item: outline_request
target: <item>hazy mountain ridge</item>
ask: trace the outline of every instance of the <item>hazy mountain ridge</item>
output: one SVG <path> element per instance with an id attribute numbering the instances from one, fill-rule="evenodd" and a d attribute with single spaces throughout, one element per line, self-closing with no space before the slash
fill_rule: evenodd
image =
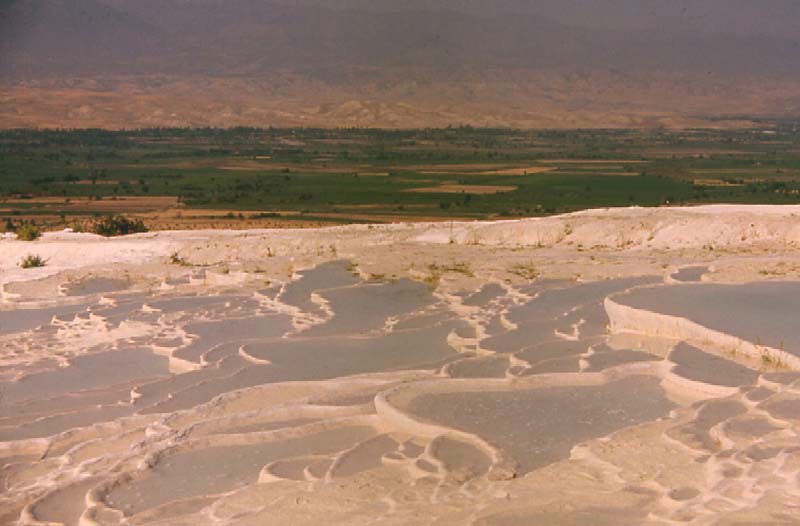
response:
<path id="1" fill-rule="evenodd" d="M 100 74 L 122 72 L 223 75 L 232 73 L 269 74 L 278 69 L 301 70 L 330 66 L 424 66 L 443 68 L 492 66 L 536 69 L 560 67 L 616 68 L 627 71 L 664 70 L 727 72 L 745 70 L 752 73 L 800 75 L 800 50 L 797 41 L 772 36 L 686 33 L 679 28 L 669 32 L 617 32 L 566 25 L 541 15 L 500 12 L 482 15 L 454 11 L 401 9 L 393 12 L 289 5 L 274 1 L 230 0 L 222 4 L 169 1 L 106 4 L 99 0 L 83 0 L 78 10 L 62 0 L 18 0 L 5 9 L 3 47 L 5 77 L 22 78 L 63 72 Z"/>
<path id="2" fill-rule="evenodd" d="M 665 117 L 691 119 L 711 115 L 783 113 L 796 111 L 796 82 L 800 77 L 800 48 L 796 39 L 786 37 L 786 23 L 764 31 L 689 31 L 684 23 L 669 24 L 661 29 L 621 30 L 580 26 L 574 6 L 547 1 L 533 6 L 521 1 L 504 0 L 495 11 L 467 1 L 457 9 L 442 2 L 416 0 L 399 7 L 382 1 L 365 5 L 357 0 L 326 8 L 311 0 L 298 2 L 242 0 L 81 0 L 78 7 L 64 0 L 16 0 L 0 6 L 0 78 L 4 83 L 1 112 L 5 125 L 82 124 L 74 119 L 76 108 L 96 114 L 101 99 L 114 106 L 126 98 L 147 97 L 154 113 L 176 114 L 178 121 L 194 124 L 227 121 L 218 112 L 192 109 L 190 118 L 175 110 L 184 106 L 226 107 L 230 122 L 267 125 L 309 121 L 321 125 L 407 125 L 452 122 L 534 125 L 536 121 L 556 123 L 579 108 L 586 114 L 607 114 L 610 123 L 647 122 Z M 345 116 L 325 108 L 377 105 L 404 108 L 418 117 L 386 118 L 381 111 L 360 109 Z M 115 127 L 159 120 L 151 115 L 124 113 L 130 121 L 106 113 Z M 274 105 L 287 109 L 290 116 L 277 116 L 263 110 Z M 568 121 L 593 125 L 595 120 L 576 116 Z M 781 13 L 791 13 L 791 5 L 778 0 Z M 582 78 L 590 78 L 594 86 L 581 86 Z M 49 89 L 58 100 L 46 101 Z M 206 94 L 200 84 L 214 86 Z M 640 113 L 640 120 L 624 116 Z"/>

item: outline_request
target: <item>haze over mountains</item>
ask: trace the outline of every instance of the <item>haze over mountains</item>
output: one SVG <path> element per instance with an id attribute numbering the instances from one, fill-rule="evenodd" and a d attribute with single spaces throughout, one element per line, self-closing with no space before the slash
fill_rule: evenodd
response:
<path id="1" fill-rule="evenodd" d="M 342 2 L 255 0 L 14 0 L 0 3 L 0 119 L 2 126 L 115 127 L 210 125 L 285 125 L 414 127 L 456 124 L 533 127 L 656 126 L 736 125 L 752 116 L 794 116 L 800 113 L 800 4 L 791 0 L 746 1 L 602 0 L 597 2 L 501 0 L 497 2 L 412 0 L 407 2 L 348 0 Z"/>

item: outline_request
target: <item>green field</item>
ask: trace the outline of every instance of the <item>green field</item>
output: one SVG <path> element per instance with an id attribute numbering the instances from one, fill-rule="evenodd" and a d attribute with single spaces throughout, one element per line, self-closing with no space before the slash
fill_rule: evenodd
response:
<path id="1" fill-rule="evenodd" d="M 546 215 L 596 207 L 726 203 L 800 203 L 800 136 L 790 123 L 765 122 L 763 129 L 735 131 L 692 130 L 688 131 L 593 130 L 557 131 L 457 128 L 397 131 L 362 129 L 156 129 L 132 131 L 77 130 L 73 131 L 8 130 L 0 132 L 0 219 L 26 216 L 50 224 L 56 216 L 80 217 L 115 211 L 145 213 L 171 208 L 233 211 L 228 219 L 349 222 L 452 218 L 479 219 Z M 132 196 L 140 197 L 131 209 Z"/>

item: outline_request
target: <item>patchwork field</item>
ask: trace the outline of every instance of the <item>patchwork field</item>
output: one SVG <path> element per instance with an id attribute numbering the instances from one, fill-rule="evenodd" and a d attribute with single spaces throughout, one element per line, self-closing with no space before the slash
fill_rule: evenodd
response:
<path id="1" fill-rule="evenodd" d="M 153 229 L 233 228 L 317 226 L 346 223 L 534 217 L 600 207 L 728 203 L 790 204 L 800 202 L 800 136 L 791 122 L 764 121 L 761 128 L 738 131 L 697 130 L 679 131 L 604 130 L 582 131 L 526 131 L 506 129 L 453 128 L 428 130 L 316 129 L 160 129 L 118 132 L 94 130 L 58 131 L 9 130 L 0 132 L 0 221 L 9 226 L 32 220 L 50 230 L 87 224 L 100 214 L 121 213 L 138 216 Z"/>

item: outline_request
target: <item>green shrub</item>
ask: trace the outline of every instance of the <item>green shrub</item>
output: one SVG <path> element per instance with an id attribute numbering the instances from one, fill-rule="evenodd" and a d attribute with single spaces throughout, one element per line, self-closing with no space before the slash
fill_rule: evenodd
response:
<path id="1" fill-rule="evenodd" d="M 515 265 L 514 265 L 508 269 L 510 273 L 520 277 L 528 281 L 532 281 L 536 279 L 540 276 L 540 273 L 536 267 L 531 263 L 526 264 L 520 263 Z"/>
<path id="2" fill-rule="evenodd" d="M 30 268 L 43 267 L 46 265 L 46 261 L 41 256 L 34 254 L 30 254 L 24 257 L 23 257 L 19 264 L 19 266 L 25 269 Z"/>
<path id="3" fill-rule="evenodd" d="M 191 264 L 184 258 L 180 256 L 178 252 L 175 252 L 170 255 L 170 263 L 173 264 L 183 266 L 191 266 Z"/>
<path id="4" fill-rule="evenodd" d="M 114 216 L 108 216 L 95 223 L 93 229 L 94 233 L 108 237 L 125 235 L 149 231 L 141 220 L 134 220 L 122 215 L 116 215 Z"/>
<path id="5" fill-rule="evenodd" d="M 39 228 L 35 224 L 31 223 L 25 223 L 17 229 L 17 239 L 25 241 L 31 241 L 35 240 L 41 236 L 41 232 Z"/>

